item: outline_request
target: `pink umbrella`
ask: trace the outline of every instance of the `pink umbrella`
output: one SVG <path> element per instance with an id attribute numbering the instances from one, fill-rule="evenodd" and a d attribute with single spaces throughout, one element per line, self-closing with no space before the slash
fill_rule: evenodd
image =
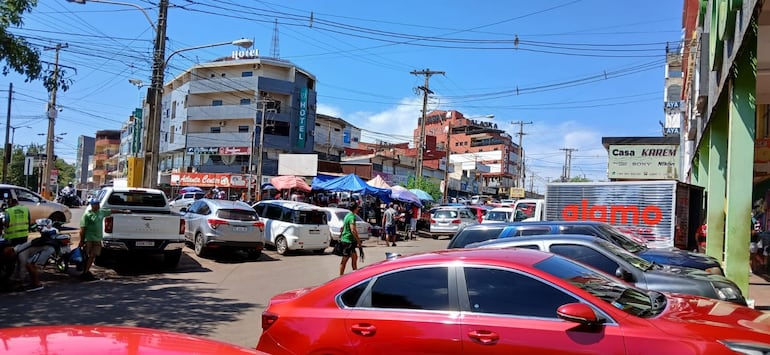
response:
<path id="1" fill-rule="evenodd" d="M 307 192 L 311 191 L 311 188 L 303 178 L 296 176 L 278 176 L 271 179 L 271 184 L 278 190 L 296 189 Z"/>

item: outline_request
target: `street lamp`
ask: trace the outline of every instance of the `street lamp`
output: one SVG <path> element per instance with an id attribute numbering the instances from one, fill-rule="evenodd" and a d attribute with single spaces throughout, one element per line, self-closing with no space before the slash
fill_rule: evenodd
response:
<path id="1" fill-rule="evenodd" d="M 80 4 L 86 4 L 87 1 L 90 2 L 103 3 L 119 5 L 130 6 L 135 8 L 141 11 L 144 15 L 148 21 L 153 30 L 157 32 L 157 29 L 154 23 L 147 13 L 144 8 L 136 4 L 125 2 L 121 2 L 108 0 L 66 0 L 69 2 Z"/>

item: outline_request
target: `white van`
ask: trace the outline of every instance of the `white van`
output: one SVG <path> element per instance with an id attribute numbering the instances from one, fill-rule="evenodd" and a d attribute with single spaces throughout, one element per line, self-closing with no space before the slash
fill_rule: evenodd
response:
<path id="1" fill-rule="evenodd" d="M 256 203 L 253 207 L 265 225 L 264 232 L 266 243 L 275 246 L 277 252 L 282 255 L 291 250 L 311 250 L 318 254 L 322 254 L 329 245 L 331 239 L 325 211 L 320 207 L 308 203 L 280 200 L 267 200 Z"/>
<path id="2" fill-rule="evenodd" d="M 489 210 L 483 218 L 482 223 L 509 222 L 513 220 L 513 215 L 515 211 L 514 208 L 508 207 L 497 207 Z"/>

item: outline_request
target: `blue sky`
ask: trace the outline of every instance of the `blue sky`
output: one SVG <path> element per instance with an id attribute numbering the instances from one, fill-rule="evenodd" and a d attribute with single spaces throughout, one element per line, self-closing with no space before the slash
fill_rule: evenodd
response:
<path id="1" fill-rule="evenodd" d="M 565 147 L 576 149 L 572 157 L 572 174 L 596 180 L 606 180 L 607 155 L 601 144 L 602 136 L 660 136 L 663 115 L 664 56 L 667 41 L 674 47 L 681 37 L 682 0 L 619 1 L 615 0 L 467 1 L 345 1 L 341 0 L 243 1 L 172 0 L 168 15 L 167 54 L 179 49 L 249 37 L 263 56 L 271 56 L 275 20 L 278 24 L 278 54 L 317 76 L 318 112 L 340 117 L 363 129 L 363 141 L 408 141 L 420 115 L 421 99 L 414 88 L 423 84 L 423 77 L 410 74 L 413 70 L 431 69 L 447 73 L 430 77 L 430 87 L 434 93 L 428 109 L 457 110 L 468 116 L 496 115 L 493 121 L 516 138 L 517 127 L 510 122 L 525 120 L 523 144 L 527 154 L 527 165 L 536 187 L 561 175 Z M 141 11 L 129 6 L 92 2 L 82 5 L 60 0 L 46 0 L 25 17 L 24 27 L 11 31 L 41 48 L 42 59 L 53 63 L 54 51 L 42 49 L 66 42 L 69 46 L 60 52 L 60 61 L 72 83 L 69 91 L 57 93 L 57 104 L 61 107 L 55 130 L 63 139 L 56 146 L 56 154 L 74 162 L 78 135 L 93 135 L 97 129 L 118 129 L 147 92 L 129 83 L 129 78 L 150 82 L 153 29 Z M 0 78 L 0 109 L 7 110 L 8 83 L 13 81 L 12 124 L 15 144 L 43 143 L 47 125 L 45 107 L 48 95 L 40 82 L 26 83 L 17 75 Z M 171 59 L 165 78 L 176 76 L 189 66 L 229 54 L 235 47 L 223 46 L 179 53 Z M 126 0 L 143 8 L 154 22 L 157 16 L 156 1 Z"/>

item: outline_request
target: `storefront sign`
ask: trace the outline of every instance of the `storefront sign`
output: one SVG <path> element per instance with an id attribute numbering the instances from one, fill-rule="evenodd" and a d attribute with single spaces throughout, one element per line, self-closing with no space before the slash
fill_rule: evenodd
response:
<path id="1" fill-rule="evenodd" d="M 241 174 L 215 173 L 181 173 L 179 174 L 172 174 L 170 180 L 173 185 L 180 186 L 216 187 L 235 188 L 243 188 L 247 187 L 248 181 L 248 176 Z"/>
<path id="2" fill-rule="evenodd" d="M 249 147 L 219 147 L 218 152 L 219 155 L 248 155 L 249 153 Z"/>
<path id="3" fill-rule="evenodd" d="M 679 145 L 654 145 L 609 145 L 608 170 L 608 176 L 612 179 L 677 179 L 679 171 Z"/>
<path id="4" fill-rule="evenodd" d="M 296 144 L 297 147 L 301 148 L 305 147 L 307 124 L 307 112 L 308 90 L 307 88 L 301 88 L 300 91 L 299 114 L 298 125 L 298 134 Z"/>

